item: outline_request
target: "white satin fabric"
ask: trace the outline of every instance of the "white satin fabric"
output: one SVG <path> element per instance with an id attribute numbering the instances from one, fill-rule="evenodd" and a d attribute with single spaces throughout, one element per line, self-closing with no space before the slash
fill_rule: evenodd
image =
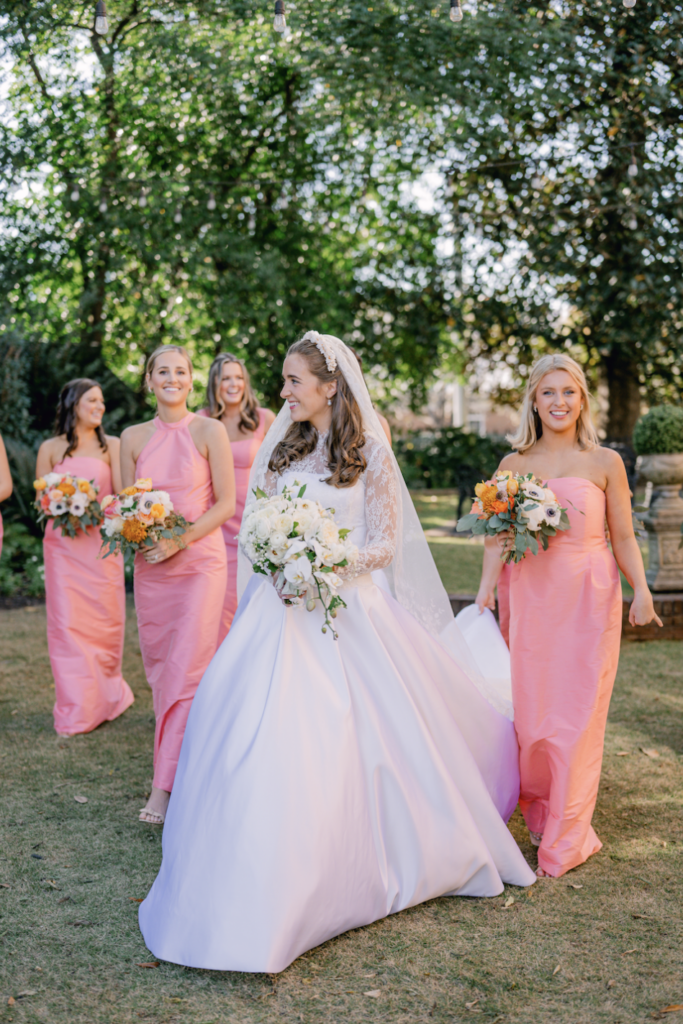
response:
<path id="1" fill-rule="evenodd" d="M 339 641 L 321 633 L 322 612 L 283 606 L 268 578 L 253 576 L 241 601 L 232 628 L 201 682 L 190 713 L 163 836 L 163 861 L 158 877 L 140 909 L 140 927 L 153 956 L 192 967 L 251 972 L 280 972 L 302 953 L 339 934 L 440 895 L 494 896 L 502 892 L 504 882 L 527 887 L 536 880 L 504 823 L 518 795 L 517 747 L 512 724 L 488 703 L 440 642 L 370 576 L 383 567 L 369 560 L 366 571 L 343 587 L 347 606 L 336 619 Z M 320 481 L 319 474 L 290 472 L 276 483 L 308 483 L 307 495 L 336 510 L 339 525 L 353 525 L 355 541 L 368 552 L 366 496 L 362 478 L 353 488 L 337 490 Z"/>

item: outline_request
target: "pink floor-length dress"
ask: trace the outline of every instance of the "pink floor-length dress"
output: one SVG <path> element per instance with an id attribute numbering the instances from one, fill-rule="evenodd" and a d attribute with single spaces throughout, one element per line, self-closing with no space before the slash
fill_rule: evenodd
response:
<path id="1" fill-rule="evenodd" d="M 134 702 L 133 693 L 123 677 L 121 668 L 125 626 L 125 592 L 123 559 L 117 555 L 99 559 L 101 540 L 99 528 L 91 527 L 74 538 L 66 537 L 47 520 L 43 545 L 44 557 L 48 647 L 55 685 L 54 726 L 59 734 L 87 733 L 104 722 L 114 720 Z M 111 468 L 101 458 L 73 456 L 54 466 L 53 472 L 72 474 L 95 482 L 101 498 L 113 491 Z"/>
<path id="2" fill-rule="evenodd" d="M 551 539 L 548 551 L 528 556 L 510 571 L 510 640 L 513 706 L 520 749 L 521 809 L 530 830 L 544 834 L 538 856 L 539 867 L 556 878 L 595 854 L 602 846 L 591 824 L 600 778 L 607 713 L 618 663 L 621 628 L 622 602 L 619 572 L 605 536 L 606 495 L 598 486 L 583 478 L 567 477 L 547 481 L 562 505 L 567 507 L 572 528 Z"/>
<path id="3" fill-rule="evenodd" d="M 217 638 L 226 585 L 226 555 L 221 533 L 217 529 L 159 564 L 148 563 L 140 553 L 136 556 L 134 577 L 136 606 L 141 650 L 146 676 L 152 690 L 156 723 L 154 753 L 154 787 L 171 792 L 188 715 L 197 687 L 217 648 Z M 136 477 L 152 479 L 154 488 L 168 492 L 176 510 L 193 523 L 215 502 L 208 460 L 198 452 L 189 430 L 194 413 L 189 414 L 177 423 L 164 423 L 156 416 L 154 433 L 137 460 Z"/>

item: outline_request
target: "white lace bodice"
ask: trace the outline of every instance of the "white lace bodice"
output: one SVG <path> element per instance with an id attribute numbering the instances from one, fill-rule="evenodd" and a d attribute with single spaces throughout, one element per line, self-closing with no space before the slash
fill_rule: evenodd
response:
<path id="1" fill-rule="evenodd" d="M 371 438 L 367 439 L 363 451 L 367 461 L 367 469 L 352 487 L 337 488 L 323 481 L 329 474 L 326 448 L 327 434 L 321 434 L 313 452 L 298 461 L 282 474 L 267 473 L 265 490 L 270 496 L 281 492 L 284 486 L 294 489 L 295 482 L 307 485 L 306 496 L 318 501 L 326 508 L 334 509 L 337 526 L 353 530 L 350 536 L 359 549 L 359 560 L 352 570 L 341 570 L 341 576 L 356 576 L 387 567 L 393 560 L 396 548 L 397 528 L 397 497 L 395 479 L 387 451 L 383 445 Z"/>

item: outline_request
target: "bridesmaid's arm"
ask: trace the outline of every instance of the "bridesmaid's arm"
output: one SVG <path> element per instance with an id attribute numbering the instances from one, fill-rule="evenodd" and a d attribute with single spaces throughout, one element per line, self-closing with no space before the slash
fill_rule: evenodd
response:
<path id="1" fill-rule="evenodd" d="M 110 465 L 112 477 L 112 485 L 115 493 L 120 493 L 123 489 L 121 469 L 121 448 L 120 439 L 116 437 L 107 436 L 108 449 L 110 456 Z"/>
<path id="2" fill-rule="evenodd" d="M 53 443 L 55 439 L 48 439 L 41 444 L 38 451 L 36 466 L 36 478 L 43 477 L 52 471 L 54 463 L 52 457 Z"/>
<path id="3" fill-rule="evenodd" d="M 600 457 L 606 461 L 607 487 L 606 486 L 607 520 L 612 548 L 616 562 L 633 589 L 634 595 L 629 614 L 630 625 L 646 625 L 654 620 L 662 627 L 662 622 L 654 611 L 653 598 L 646 581 L 642 556 L 635 537 L 633 526 L 629 485 L 623 461 L 617 453 L 607 449 L 600 449 Z"/>
<path id="4" fill-rule="evenodd" d="M 135 482 L 136 476 L 136 466 L 137 456 L 136 452 L 135 439 L 138 432 L 138 425 L 125 429 L 121 435 L 119 451 L 120 479 L 121 489 L 132 486 Z M 112 457 L 112 476 L 114 474 Z"/>
<path id="5" fill-rule="evenodd" d="M 13 486 L 11 474 L 5 446 L 1 436 L 0 438 L 0 501 L 7 499 L 12 494 Z"/>
<path id="6" fill-rule="evenodd" d="M 503 567 L 503 562 L 501 556 L 502 543 L 497 537 L 486 537 L 484 544 L 484 555 L 481 580 L 475 602 L 481 615 L 486 607 L 495 612 L 496 602 L 495 589 Z"/>

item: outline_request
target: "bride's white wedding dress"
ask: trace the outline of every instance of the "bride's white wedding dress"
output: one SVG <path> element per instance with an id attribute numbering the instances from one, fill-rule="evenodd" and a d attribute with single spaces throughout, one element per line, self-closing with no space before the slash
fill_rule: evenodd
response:
<path id="1" fill-rule="evenodd" d="M 280 477 L 269 476 L 270 493 L 297 482 L 307 485 L 306 495 L 335 510 L 337 523 L 350 528 L 361 553 L 360 574 L 341 591 L 348 605 L 337 617 L 338 642 L 321 632 L 322 611 L 283 605 L 269 579 L 254 575 L 240 603 L 232 628 L 202 680 L 191 710 L 163 834 L 163 861 L 158 877 L 140 909 L 140 924 L 147 945 L 156 957 L 193 967 L 252 972 L 280 972 L 303 952 L 339 934 L 440 895 L 496 896 L 506 883 L 525 886 L 536 880 L 504 823 L 518 797 L 517 750 L 512 723 L 489 704 L 439 641 L 370 576 L 391 563 L 395 548 L 396 484 L 389 453 L 375 438 L 366 440 L 367 470 L 352 488 L 336 489 L 320 480 L 328 475 L 322 436 L 315 451 Z"/>

